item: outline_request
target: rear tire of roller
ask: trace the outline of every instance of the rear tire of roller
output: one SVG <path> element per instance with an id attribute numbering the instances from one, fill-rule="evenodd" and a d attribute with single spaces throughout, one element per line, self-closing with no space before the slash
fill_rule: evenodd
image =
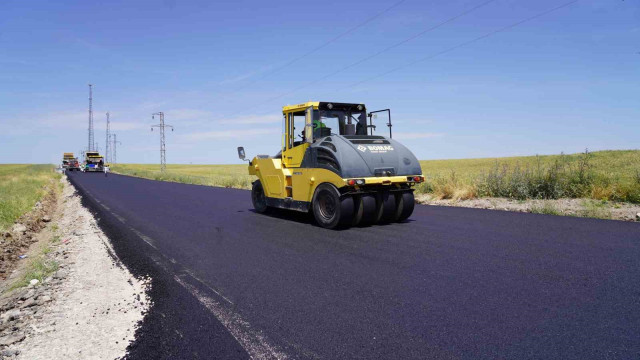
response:
<path id="1" fill-rule="evenodd" d="M 377 205 L 378 205 L 377 218 L 377 223 L 383 224 L 391 222 L 395 220 L 396 205 L 395 196 L 387 190 L 378 194 Z"/>
<path id="2" fill-rule="evenodd" d="M 365 194 L 360 196 L 360 202 L 362 214 L 359 224 L 361 226 L 367 226 L 376 223 L 378 218 L 378 208 L 377 203 L 376 196 L 371 194 Z"/>
<path id="3" fill-rule="evenodd" d="M 351 226 L 358 226 L 360 223 L 362 219 L 363 213 L 363 208 L 361 196 L 357 195 L 353 197 L 353 207 L 354 205 L 353 218 L 351 224 Z"/>
<path id="4" fill-rule="evenodd" d="M 414 195 L 412 191 L 405 191 L 407 192 L 396 193 L 396 206 L 395 221 L 400 222 L 405 220 L 410 217 L 413 211 L 415 206 L 415 202 Z"/>

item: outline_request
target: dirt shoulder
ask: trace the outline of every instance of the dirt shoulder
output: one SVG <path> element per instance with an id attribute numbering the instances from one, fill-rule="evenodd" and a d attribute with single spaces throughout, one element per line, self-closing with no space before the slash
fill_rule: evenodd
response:
<path id="1" fill-rule="evenodd" d="M 143 319 L 149 305 L 145 289 L 145 281 L 134 278 L 120 262 L 111 249 L 110 242 L 98 227 L 91 213 L 81 205 L 80 198 L 65 177 L 61 181 L 63 187 L 49 213 L 40 216 L 49 216 L 44 226 L 32 236 L 31 247 L 27 250 L 21 247 L 19 252 L 28 256 L 17 261 L 17 265 L 0 285 L 0 358 L 39 359 L 112 359 L 124 356 L 128 345 L 133 339 L 137 324 Z M 47 276 L 40 281 L 33 281 L 44 272 Z M 16 287 L 29 282 L 26 287 Z"/>
<path id="2" fill-rule="evenodd" d="M 590 199 L 568 199 L 546 200 L 527 200 L 521 201 L 502 198 L 484 198 L 465 200 L 437 199 L 427 194 L 416 195 L 416 202 L 421 204 L 441 206 L 454 206 L 498 210 L 547 214 L 619 220 L 628 221 L 640 221 L 640 205 L 628 203 L 620 203 L 594 200 Z"/>
<path id="3" fill-rule="evenodd" d="M 24 255 L 33 243 L 37 241 L 37 234 L 49 224 L 52 220 L 51 215 L 55 213 L 57 209 L 60 190 L 55 180 L 53 180 L 47 187 L 47 193 L 41 200 L 37 202 L 32 210 L 19 218 L 9 231 L 4 232 L 0 236 L 0 282 L 6 280 L 16 266 L 21 260 L 20 256 Z"/>

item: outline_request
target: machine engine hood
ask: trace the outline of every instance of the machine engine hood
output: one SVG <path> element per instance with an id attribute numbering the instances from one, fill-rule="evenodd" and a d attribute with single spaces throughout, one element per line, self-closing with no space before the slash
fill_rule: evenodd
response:
<path id="1" fill-rule="evenodd" d="M 330 164 L 332 168 L 339 168 L 334 170 L 344 178 L 408 175 L 422 175 L 421 168 L 416 156 L 403 145 L 395 140 L 381 136 L 371 136 L 353 135 L 349 136 L 334 135 L 317 140 L 309 149 L 315 156 L 317 162 L 316 166 L 324 167 L 322 163 L 332 156 L 337 164 Z"/>

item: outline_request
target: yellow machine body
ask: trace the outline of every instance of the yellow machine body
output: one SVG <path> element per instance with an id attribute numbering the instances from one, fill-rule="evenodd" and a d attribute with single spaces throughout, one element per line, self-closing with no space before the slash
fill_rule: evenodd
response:
<path id="1" fill-rule="evenodd" d="M 295 142 L 295 134 L 296 130 L 293 119 L 294 114 L 300 116 L 305 115 L 303 135 L 308 139 L 312 137 L 313 125 L 313 110 L 317 111 L 321 102 L 307 102 L 283 107 L 283 131 L 281 153 L 276 156 L 259 155 L 250 160 L 248 168 L 249 174 L 257 176 L 261 184 L 269 206 L 306 212 L 312 209 L 312 204 L 316 190 L 321 184 L 331 184 L 342 193 L 351 194 L 358 194 L 362 192 L 378 192 L 386 190 L 406 190 L 416 183 L 424 180 L 420 172 L 407 175 L 358 177 L 357 182 L 352 178 L 343 178 L 334 171 L 324 168 L 318 168 L 302 166 L 304 156 L 311 143 L 303 141 Z M 364 109 L 364 104 L 352 104 L 352 106 L 359 106 Z"/>

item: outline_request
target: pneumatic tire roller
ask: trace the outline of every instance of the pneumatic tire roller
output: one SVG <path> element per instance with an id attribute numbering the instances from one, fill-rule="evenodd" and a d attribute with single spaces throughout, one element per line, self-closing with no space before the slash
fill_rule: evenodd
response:
<path id="1" fill-rule="evenodd" d="M 274 207 L 312 213 L 320 226 L 331 229 L 341 227 L 357 226 L 404 221 L 412 215 L 414 204 L 413 185 L 425 181 L 418 160 L 406 147 L 391 138 L 372 134 L 371 114 L 367 114 L 364 104 L 355 104 L 314 102 L 283 107 L 284 132 L 282 149 L 276 156 L 258 155 L 249 162 L 249 174 L 256 175 L 258 179 L 252 183 L 252 201 L 256 212 L 265 213 Z M 245 159 L 244 147 L 237 150 L 241 159 Z"/>

